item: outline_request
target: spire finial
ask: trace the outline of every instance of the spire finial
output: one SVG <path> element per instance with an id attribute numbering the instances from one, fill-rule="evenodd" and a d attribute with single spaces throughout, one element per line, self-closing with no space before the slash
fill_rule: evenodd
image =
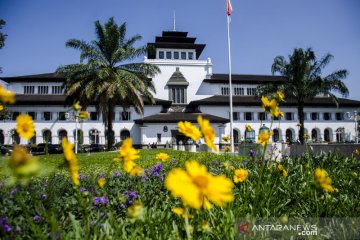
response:
<path id="1" fill-rule="evenodd" d="M 173 12 L 173 31 L 176 31 L 176 18 L 175 9 Z"/>

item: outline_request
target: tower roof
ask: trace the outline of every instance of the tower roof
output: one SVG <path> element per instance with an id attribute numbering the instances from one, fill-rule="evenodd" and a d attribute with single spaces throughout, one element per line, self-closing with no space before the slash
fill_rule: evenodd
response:
<path id="1" fill-rule="evenodd" d="M 170 31 L 163 31 L 161 36 L 156 36 L 155 41 L 154 43 L 148 43 L 148 47 L 150 47 L 150 50 L 148 52 L 148 58 L 150 59 L 154 59 L 156 55 L 156 50 L 157 48 L 180 49 L 195 49 L 196 55 L 196 59 L 198 59 L 206 45 L 204 44 L 195 44 L 196 38 L 190 37 L 188 37 L 188 32 Z"/>

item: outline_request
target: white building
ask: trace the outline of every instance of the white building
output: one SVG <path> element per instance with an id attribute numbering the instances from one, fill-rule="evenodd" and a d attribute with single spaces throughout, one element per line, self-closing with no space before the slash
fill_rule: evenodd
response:
<path id="1" fill-rule="evenodd" d="M 229 88 L 227 75 L 213 73 L 211 59 L 200 60 L 200 56 L 206 44 L 195 44 L 196 38 L 188 37 L 186 32 L 168 31 L 157 37 L 155 43 L 149 43 L 154 49 L 145 57 L 144 62 L 157 65 L 162 73 L 152 78 L 157 91 L 155 95 L 156 101 L 155 105 L 146 104 L 143 116 L 137 114 L 133 108 L 125 110 L 119 107 L 115 110 L 114 129 L 116 143 L 127 137 L 132 137 L 135 145 L 162 144 L 187 140 L 177 130 L 177 122 L 186 120 L 195 123 L 199 114 L 210 120 L 217 134 L 216 143 L 220 143 L 222 135 L 230 135 L 229 118 Z M 36 136 L 30 142 L 35 143 L 43 143 L 44 139 L 48 139 L 53 143 L 59 143 L 65 135 L 73 142 L 75 134 L 75 123 L 72 110 L 66 103 L 66 98 L 61 87 L 65 79 L 61 76 L 54 74 L 41 74 L 37 75 L 1 78 L 5 87 L 16 93 L 16 104 L 8 107 L 12 114 L 0 121 L 0 144 L 27 143 L 24 139 L 19 139 L 15 131 L 16 125 L 15 118 L 21 113 L 27 113 L 35 119 L 36 125 Z M 285 114 L 285 118 L 271 124 L 271 117 L 263 113 L 260 99 L 254 96 L 256 86 L 263 83 L 277 83 L 284 81 L 284 77 L 256 75 L 232 75 L 234 115 L 234 143 L 247 139 L 255 140 L 261 128 L 265 127 L 274 129 L 273 141 L 296 141 L 298 132 L 298 117 L 296 103 L 288 99 L 280 108 Z M 360 101 L 339 98 L 339 109 L 329 97 L 317 97 L 306 102 L 305 113 L 305 132 L 311 135 L 314 141 L 354 141 L 356 135 L 355 121 L 347 116 L 347 112 L 353 114 L 356 109 L 360 107 Z M 79 141 L 84 144 L 98 143 L 105 144 L 105 134 L 102 119 L 96 112 L 93 105 L 87 109 L 90 113 L 90 119 L 79 124 Z M 251 125 L 255 132 L 245 133 L 245 124 Z"/>

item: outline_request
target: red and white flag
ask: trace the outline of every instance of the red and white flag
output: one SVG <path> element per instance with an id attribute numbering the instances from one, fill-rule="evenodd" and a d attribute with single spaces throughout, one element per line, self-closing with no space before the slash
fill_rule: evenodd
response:
<path id="1" fill-rule="evenodd" d="M 232 11 L 232 7 L 231 2 L 230 0 L 226 0 L 227 2 L 227 15 L 230 16 Z"/>

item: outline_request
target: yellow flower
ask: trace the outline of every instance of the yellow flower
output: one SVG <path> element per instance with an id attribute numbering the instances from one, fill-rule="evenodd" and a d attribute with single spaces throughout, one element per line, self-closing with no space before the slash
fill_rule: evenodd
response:
<path id="1" fill-rule="evenodd" d="M 353 152 L 354 155 L 359 155 L 360 153 L 360 151 L 357 149 L 356 148 Z"/>
<path id="2" fill-rule="evenodd" d="M 275 97 L 275 99 L 279 102 L 284 101 L 285 96 L 283 92 L 281 91 L 277 91 Z"/>
<path id="3" fill-rule="evenodd" d="M 208 172 L 205 166 L 195 161 L 189 161 L 185 163 L 186 171 L 178 168 L 171 170 L 165 180 L 165 186 L 171 192 L 173 196 L 181 198 L 184 204 L 196 209 L 202 208 L 207 209 L 211 208 L 210 201 L 219 206 L 223 206 L 227 202 L 232 202 L 234 198 L 232 191 L 233 183 L 223 175 L 219 176 L 214 176 Z"/>
<path id="4" fill-rule="evenodd" d="M 278 102 L 274 99 L 270 100 L 266 97 L 264 96 L 263 95 L 261 99 L 262 103 L 262 106 L 265 112 L 269 112 L 273 117 L 278 117 L 280 112 L 278 106 Z"/>
<path id="5" fill-rule="evenodd" d="M 315 171 L 315 180 L 318 185 L 326 192 L 333 192 L 334 190 L 334 189 L 331 184 L 332 184 L 332 180 L 331 178 L 326 175 L 328 175 L 326 171 L 324 169 L 318 168 Z"/>
<path id="6" fill-rule="evenodd" d="M 229 146 L 225 146 L 224 151 L 225 152 L 231 152 L 231 147 Z"/>
<path id="7" fill-rule="evenodd" d="M 136 163 L 134 161 L 137 159 L 139 159 L 139 151 L 133 148 L 132 143 L 132 139 L 130 138 L 128 138 L 124 140 L 119 152 L 119 157 L 114 158 L 114 161 L 123 161 L 123 166 L 125 171 L 129 173 L 130 173 L 132 169 L 136 166 Z"/>
<path id="8" fill-rule="evenodd" d="M 285 168 L 282 172 L 283 177 L 287 177 L 288 175 L 287 169 L 286 171 Z"/>
<path id="9" fill-rule="evenodd" d="M 67 161 L 69 169 L 71 174 L 72 180 L 75 185 L 79 185 L 80 184 L 79 177 L 79 168 L 77 158 L 73 150 L 74 145 L 69 142 L 68 142 L 67 138 L 64 137 L 62 140 L 62 144 L 63 152 L 66 162 Z"/>
<path id="10" fill-rule="evenodd" d="M 13 172 L 16 177 L 30 177 L 34 175 L 38 172 L 39 168 L 38 162 L 37 159 L 28 154 L 26 149 L 20 146 L 15 146 L 12 153 L 10 158 L 9 165 Z"/>
<path id="11" fill-rule="evenodd" d="M 247 124 L 246 123 L 245 128 L 247 131 L 251 131 L 252 129 L 253 128 L 249 125 Z"/>
<path id="12" fill-rule="evenodd" d="M 72 106 L 75 111 L 77 111 L 81 110 L 82 106 L 78 103 L 80 102 L 77 102 L 72 105 L 74 106 Z"/>
<path id="13" fill-rule="evenodd" d="M 310 135 L 308 134 L 304 134 L 304 138 L 306 139 L 310 139 Z"/>
<path id="14" fill-rule="evenodd" d="M 359 175 L 355 172 L 352 172 L 352 176 L 357 177 Z"/>
<path id="15" fill-rule="evenodd" d="M 85 111 L 80 111 L 79 116 L 80 119 L 89 119 L 90 117 L 89 112 Z"/>
<path id="16" fill-rule="evenodd" d="M 230 137 L 226 136 L 224 136 L 223 135 L 222 140 L 227 143 L 228 142 L 230 141 Z"/>
<path id="17" fill-rule="evenodd" d="M 130 172 L 130 176 L 141 176 L 143 172 L 143 169 L 139 166 L 135 166 Z"/>
<path id="18" fill-rule="evenodd" d="M 99 178 L 98 180 L 98 184 L 100 188 L 104 188 L 102 187 L 104 186 L 106 182 L 105 178 Z"/>
<path id="19" fill-rule="evenodd" d="M 247 179 L 248 175 L 248 170 L 241 168 L 240 169 L 236 169 L 234 173 L 234 182 L 236 183 L 243 182 Z"/>
<path id="20" fill-rule="evenodd" d="M 269 134 L 269 131 L 265 129 L 262 134 L 259 134 L 257 144 L 262 144 L 260 145 L 264 146 L 268 143 L 270 142 L 270 138 L 272 135 L 273 134 L 271 130 Z"/>
<path id="21" fill-rule="evenodd" d="M 277 118 L 279 116 L 283 118 L 284 118 L 284 112 L 281 112 L 278 108 Z"/>
<path id="22" fill-rule="evenodd" d="M 287 177 L 288 176 L 288 172 L 287 171 L 283 166 L 282 164 L 279 164 L 277 168 L 278 168 L 278 169 L 281 173 L 283 177 Z"/>
<path id="23" fill-rule="evenodd" d="M 160 153 L 156 155 L 156 159 L 161 160 L 159 161 L 166 162 L 169 158 L 170 156 L 168 154 L 164 153 Z"/>
<path id="24" fill-rule="evenodd" d="M 278 170 L 281 171 L 285 170 L 284 169 L 283 165 L 281 164 L 278 165 Z"/>
<path id="25" fill-rule="evenodd" d="M 128 210 L 128 215 L 130 218 L 132 223 L 134 223 L 137 219 L 142 220 L 144 217 L 145 210 L 141 203 L 139 201 L 135 201 L 135 202 Z"/>
<path id="26" fill-rule="evenodd" d="M 171 211 L 176 214 L 180 216 L 186 218 L 184 217 L 191 218 L 192 218 L 192 215 L 188 214 L 186 214 L 184 209 L 182 208 L 173 208 Z"/>
<path id="27" fill-rule="evenodd" d="M 218 152 L 218 150 L 216 146 L 214 144 L 215 136 L 215 132 L 211 126 L 209 120 L 205 119 L 202 118 L 202 116 L 198 116 L 197 120 L 200 126 L 201 131 L 204 137 L 205 142 L 207 146 L 217 152 Z"/>
<path id="28" fill-rule="evenodd" d="M 15 93 L 11 92 L 12 91 L 6 90 L 0 83 L 0 103 L 1 101 L 4 105 L 7 104 L 14 104 L 15 102 Z"/>
<path id="29" fill-rule="evenodd" d="M 326 177 L 327 175 L 327 174 L 326 170 L 320 168 L 316 168 L 315 173 L 315 178 L 318 179 L 322 179 Z"/>
<path id="30" fill-rule="evenodd" d="M 26 114 L 20 114 L 16 119 L 17 124 L 16 129 L 16 130 L 20 136 L 26 139 L 30 139 L 34 136 L 35 132 L 34 127 L 34 123 L 32 117 Z"/>
<path id="31" fill-rule="evenodd" d="M 301 127 L 303 125 L 301 123 L 297 123 L 297 127 Z"/>
<path id="32" fill-rule="evenodd" d="M 206 222 L 203 222 L 201 228 L 202 228 L 202 232 L 207 233 L 211 232 L 211 230 L 210 223 L 208 221 L 204 221 Z"/>
<path id="33" fill-rule="evenodd" d="M 1 103 L 0 105 L 0 110 L 1 112 L 4 108 L 4 107 Z"/>
<path id="34" fill-rule="evenodd" d="M 179 132 L 184 134 L 186 136 L 191 138 L 195 141 L 199 140 L 201 137 L 201 133 L 199 129 L 195 126 L 190 123 L 191 122 L 183 121 L 185 122 L 180 121 L 179 123 L 178 121 L 178 128 Z"/>
<path id="35" fill-rule="evenodd" d="M 235 167 L 234 166 L 230 166 L 229 169 L 233 171 L 235 170 Z"/>

